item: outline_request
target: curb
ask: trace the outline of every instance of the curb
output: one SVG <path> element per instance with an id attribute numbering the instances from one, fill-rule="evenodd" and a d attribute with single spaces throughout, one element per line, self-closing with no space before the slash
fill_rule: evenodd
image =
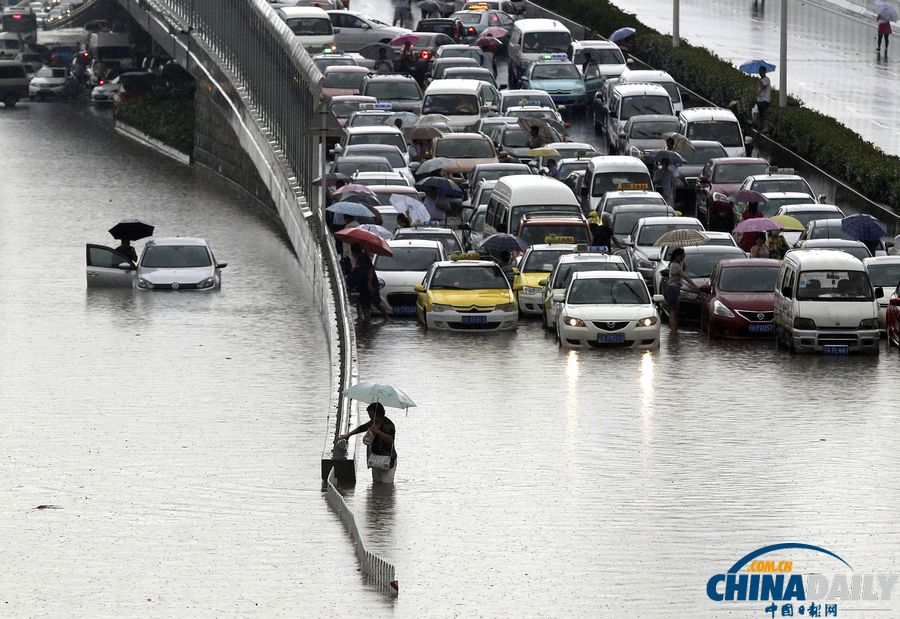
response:
<path id="1" fill-rule="evenodd" d="M 158 152 L 180 163 L 187 165 L 191 165 L 191 156 L 171 147 L 131 126 L 120 121 L 116 120 L 115 125 L 116 132 Z"/>

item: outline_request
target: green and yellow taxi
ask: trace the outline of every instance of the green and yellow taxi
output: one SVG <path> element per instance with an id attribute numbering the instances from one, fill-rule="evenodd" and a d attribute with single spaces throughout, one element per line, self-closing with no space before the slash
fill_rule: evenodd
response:
<path id="1" fill-rule="evenodd" d="M 416 308 L 418 320 L 428 329 L 437 329 L 459 331 L 483 331 L 514 330 L 518 323 L 518 307 L 514 290 L 502 269 L 493 261 L 483 260 L 476 254 L 452 254 L 450 260 L 433 263 L 426 273 L 423 283 L 416 286 L 417 297 Z"/>
<path id="2" fill-rule="evenodd" d="M 543 287 L 540 282 L 547 279 L 561 256 L 573 253 L 577 247 L 571 237 L 561 237 L 557 239 L 547 237 L 544 244 L 535 244 L 528 248 L 519 262 L 518 268 L 514 270 L 514 287 L 521 287 L 517 295 L 520 311 L 524 314 L 538 315 L 542 314 Z"/>

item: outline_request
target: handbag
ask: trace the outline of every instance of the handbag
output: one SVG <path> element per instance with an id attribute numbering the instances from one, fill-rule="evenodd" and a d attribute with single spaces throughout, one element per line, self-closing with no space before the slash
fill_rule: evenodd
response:
<path id="1" fill-rule="evenodd" d="M 389 470 L 391 462 L 391 457 L 389 456 L 370 454 L 368 457 L 368 464 L 369 468 L 383 470 Z"/>
<path id="2" fill-rule="evenodd" d="M 374 433 L 370 430 L 368 430 L 364 436 L 363 438 L 363 442 L 365 445 L 370 446 L 374 441 Z"/>

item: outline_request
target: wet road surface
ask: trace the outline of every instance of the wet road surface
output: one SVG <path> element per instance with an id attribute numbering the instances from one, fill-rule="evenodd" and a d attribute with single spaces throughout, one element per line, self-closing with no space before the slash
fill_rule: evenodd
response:
<path id="1" fill-rule="evenodd" d="M 0 114 L 0 152 L 4 152 L 0 198 L 0 317 L 3 353 L 0 357 L 0 458 L 3 482 L 0 486 L 0 569 L 5 579 L 0 611 L 3 616 L 298 616 L 309 609 L 332 609 L 349 594 L 357 608 L 368 612 L 385 602 L 382 594 L 366 589 L 344 530 L 321 496 L 319 460 L 328 402 L 328 360 L 314 300 L 275 217 L 224 183 L 162 157 L 113 133 L 109 112 L 97 113 L 86 103 L 26 103 Z M 197 235 L 207 238 L 220 261 L 228 262 L 222 292 L 209 295 L 85 290 L 84 243 L 114 244 L 105 230 L 129 215 L 153 222 L 158 235 Z M 56 505 L 62 509 L 36 510 L 37 505 Z"/>

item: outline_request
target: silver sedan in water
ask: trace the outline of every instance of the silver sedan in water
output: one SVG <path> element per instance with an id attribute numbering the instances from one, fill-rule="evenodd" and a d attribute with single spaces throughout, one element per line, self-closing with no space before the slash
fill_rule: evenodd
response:
<path id="1" fill-rule="evenodd" d="M 151 240 L 146 244 L 137 268 L 136 288 L 147 290 L 218 290 L 221 286 L 221 270 L 228 266 L 224 263 L 217 263 L 206 241 L 199 238 L 175 237 Z"/>

